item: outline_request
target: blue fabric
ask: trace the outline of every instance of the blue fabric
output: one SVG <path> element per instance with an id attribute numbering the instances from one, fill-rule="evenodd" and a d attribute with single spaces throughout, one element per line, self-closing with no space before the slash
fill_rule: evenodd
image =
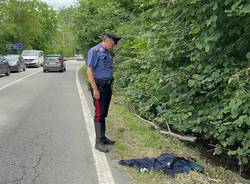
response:
<path id="1" fill-rule="evenodd" d="M 183 157 L 178 157 L 171 154 L 163 154 L 156 158 L 130 159 L 132 160 L 121 160 L 118 164 L 132 167 L 136 167 L 139 171 L 149 170 L 147 171 L 153 170 L 158 171 L 162 171 L 166 174 L 173 177 L 180 173 L 189 173 L 190 169 L 199 172 L 204 172 L 204 168 L 203 167 L 192 160 L 187 159 Z"/>
<path id="2" fill-rule="evenodd" d="M 88 66 L 93 68 L 94 73 L 94 77 L 95 79 L 104 80 L 108 80 L 112 79 L 113 69 L 113 62 L 112 57 L 109 51 L 105 50 L 101 43 L 93 47 L 88 51 L 88 55 L 87 64 Z"/>

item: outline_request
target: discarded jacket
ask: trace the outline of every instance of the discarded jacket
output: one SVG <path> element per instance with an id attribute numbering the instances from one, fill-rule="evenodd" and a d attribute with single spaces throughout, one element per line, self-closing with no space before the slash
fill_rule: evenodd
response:
<path id="1" fill-rule="evenodd" d="M 159 157 L 155 158 L 146 158 L 140 159 L 122 160 L 118 162 L 120 163 L 118 164 L 132 167 L 136 167 L 140 172 L 147 172 L 151 170 L 158 171 L 162 171 L 166 174 L 173 177 L 180 173 L 189 173 L 190 170 L 192 170 L 203 173 L 204 172 L 204 168 L 191 159 L 187 159 L 183 157 L 178 157 L 174 155 L 170 154 L 161 154 Z"/>

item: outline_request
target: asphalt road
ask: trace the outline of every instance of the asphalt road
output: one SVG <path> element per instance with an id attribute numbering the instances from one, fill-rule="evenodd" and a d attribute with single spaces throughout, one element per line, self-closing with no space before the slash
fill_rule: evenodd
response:
<path id="1" fill-rule="evenodd" d="M 105 178 L 105 174 L 109 169 L 116 184 L 126 184 L 131 183 L 124 171 L 118 165 L 117 161 L 112 159 L 112 155 L 100 155 L 107 158 L 109 168 L 99 168 L 94 155 L 99 154 L 94 151 L 93 146 L 90 141 L 90 136 L 87 130 L 86 124 L 82 108 L 78 89 L 76 83 L 76 71 L 82 63 L 74 61 L 67 61 L 67 71 L 64 73 L 57 72 L 43 73 L 41 68 L 28 68 L 26 72 L 14 73 L 7 77 L 3 76 L 0 77 L 0 184 L 100 184 L 100 175 Z M 89 95 L 85 93 L 89 106 L 91 107 Z M 83 84 L 82 88 L 85 88 Z"/>

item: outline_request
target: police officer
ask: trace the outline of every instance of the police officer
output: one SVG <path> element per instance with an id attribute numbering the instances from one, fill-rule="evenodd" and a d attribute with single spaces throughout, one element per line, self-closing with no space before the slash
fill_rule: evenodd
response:
<path id="1" fill-rule="evenodd" d="M 105 118 L 107 117 L 109 106 L 111 99 L 112 93 L 112 89 L 113 75 L 112 77 L 113 69 L 113 62 L 112 57 L 110 51 L 116 46 L 118 41 L 122 38 L 110 33 L 105 33 L 104 37 L 101 43 L 93 47 L 88 51 L 87 70 L 87 75 L 95 108 L 95 115 L 94 119 L 95 127 L 96 141 L 95 148 L 100 151 L 106 153 L 109 151 L 106 145 L 113 145 L 114 141 L 110 140 L 105 136 L 106 126 Z"/>

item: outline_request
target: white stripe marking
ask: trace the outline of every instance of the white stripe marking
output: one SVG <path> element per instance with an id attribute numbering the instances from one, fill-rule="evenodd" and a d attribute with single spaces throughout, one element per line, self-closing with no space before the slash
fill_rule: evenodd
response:
<path id="1" fill-rule="evenodd" d="M 0 88 L 0 90 L 4 89 L 13 85 L 27 78 L 40 72 L 42 72 L 40 70 L 35 72 L 34 72 L 22 78 L 8 84 Z"/>
<path id="2" fill-rule="evenodd" d="M 78 74 L 81 67 L 82 66 L 79 66 L 76 71 L 76 82 L 80 98 L 81 102 L 82 110 L 85 122 L 87 129 L 88 135 L 90 140 L 92 151 L 95 162 L 96 170 L 99 184 L 115 184 L 114 178 L 113 177 L 105 154 L 98 151 L 94 148 L 95 146 L 95 136 L 94 138 L 95 133 L 94 126 L 94 122 L 92 118 L 90 118 L 91 114 L 90 110 L 88 106 L 86 98 L 83 93 L 80 83 Z"/>

